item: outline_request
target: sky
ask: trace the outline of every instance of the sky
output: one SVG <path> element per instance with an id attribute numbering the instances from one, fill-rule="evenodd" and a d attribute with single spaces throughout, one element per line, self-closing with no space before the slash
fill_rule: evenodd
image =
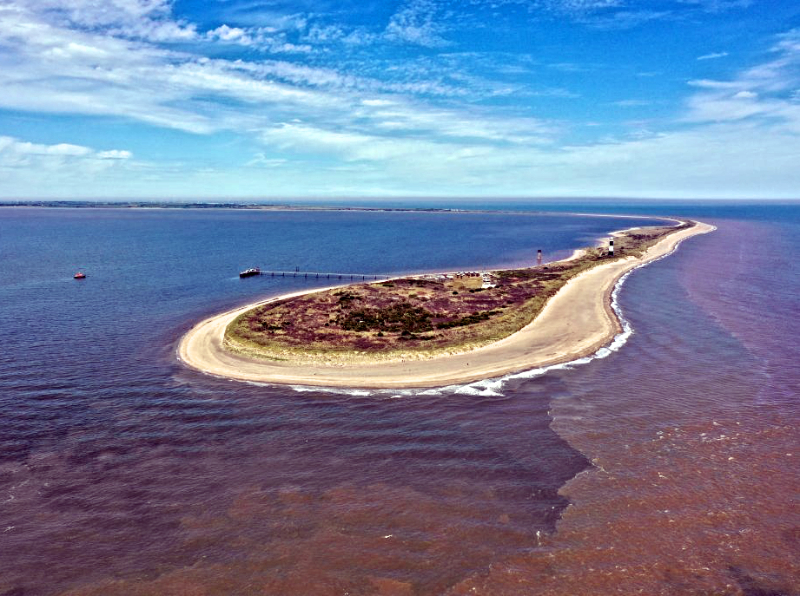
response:
<path id="1" fill-rule="evenodd" d="M 794 0 L 157 0 L 0 0 L 0 199 L 276 199 L 418 197 L 800 198 L 800 2 Z"/>

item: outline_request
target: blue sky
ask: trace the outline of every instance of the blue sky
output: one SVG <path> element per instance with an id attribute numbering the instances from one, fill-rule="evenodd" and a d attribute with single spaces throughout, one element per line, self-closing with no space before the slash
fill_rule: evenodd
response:
<path id="1" fill-rule="evenodd" d="M 220 0 L 216 2 L 173 0 L 0 0 L 0 198 L 276 199 L 350 197 L 510 197 L 797 198 L 800 194 L 800 3 L 795 0 L 344 0 Z"/>

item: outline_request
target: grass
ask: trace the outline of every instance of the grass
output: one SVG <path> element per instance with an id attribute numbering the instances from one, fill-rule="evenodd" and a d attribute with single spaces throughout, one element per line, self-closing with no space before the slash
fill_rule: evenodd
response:
<path id="1" fill-rule="evenodd" d="M 437 355 L 467 351 L 499 340 L 519 330 L 534 320 L 549 299 L 572 278 L 595 266 L 628 256 L 639 256 L 662 237 L 679 228 L 673 227 L 637 228 L 615 238 L 616 256 L 608 256 L 605 249 L 587 248 L 579 258 L 526 269 L 496 271 L 491 274 L 495 287 L 481 288 L 482 278 L 473 276 L 457 279 L 443 279 L 439 276 L 410 277 L 376 284 L 359 284 L 340 289 L 323 291 L 265 304 L 240 315 L 226 329 L 225 340 L 227 349 L 243 354 L 275 360 L 342 363 L 382 360 L 422 359 Z"/>

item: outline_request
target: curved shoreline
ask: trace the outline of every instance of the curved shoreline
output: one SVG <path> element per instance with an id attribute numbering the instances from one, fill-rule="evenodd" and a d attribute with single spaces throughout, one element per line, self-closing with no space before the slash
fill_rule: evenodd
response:
<path id="1" fill-rule="evenodd" d="M 222 345 L 226 326 L 240 314 L 262 304 L 323 290 L 319 288 L 280 295 L 213 316 L 195 325 L 181 340 L 178 350 L 179 359 L 192 368 L 212 375 L 243 381 L 298 385 L 357 388 L 424 388 L 466 383 L 571 361 L 591 354 L 609 343 L 621 329 L 619 321 L 610 304 L 612 290 L 621 277 L 636 268 L 668 255 L 686 238 L 713 231 L 713 226 L 698 221 L 693 227 L 670 234 L 649 248 L 642 257 L 630 257 L 594 267 L 572 279 L 551 298 L 534 321 L 515 333 L 495 343 L 467 352 L 421 360 L 351 365 L 303 365 L 250 358 L 227 351 Z"/>

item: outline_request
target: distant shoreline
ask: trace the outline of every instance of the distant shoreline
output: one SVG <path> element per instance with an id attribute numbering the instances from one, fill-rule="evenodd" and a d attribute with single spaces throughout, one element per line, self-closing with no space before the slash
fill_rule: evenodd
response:
<path id="1" fill-rule="evenodd" d="M 162 210 L 244 211 L 251 212 L 320 212 L 388 213 L 461 214 L 512 214 L 528 216 L 551 215 L 574 217 L 586 217 L 632 219 L 679 222 L 680 217 L 644 214 L 588 213 L 576 211 L 554 211 L 546 209 L 528 210 L 500 209 L 417 207 L 398 207 L 352 206 L 291 204 L 172 202 L 168 201 L 159 202 L 137 201 L 130 202 L 64 201 L 0 201 L 0 208 L 75 209 L 79 210 L 102 209 L 155 211 Z"/>
<path id="2" fill-rule="evenodd" d="M 0 201 L 0 208 L 83 209 L 152 210 L 222 210 L 284 212 L 343 212 L 473 214 L 491 214 L 548 215 L 573 216 L 646 219 L 679 222 L 679 217 L 647 214 L 588 213 L 579 211 L 553 211 L 546 208 L 532 210 L 444 207 L 386 207 L 362 205 L 350 205 L 271 203 L 223 202 L 122 201 L 47 201 L 43 200 L 9 201 Z"/>
<path id="3" fill-rule="evenodd" d="M 291 293 L 250 304 L 209 318 L 196 325 L 181 339 L 177 356 L 189 367 L 212 375 L 244 381 L 284 384 L 362 388 L 391 388 L 434 387 L 475 381 L 569 361 L 588 355 L 610 342 L 619 331 L 620 324 L 610 305 L 611 292 L 620 278 L 629 271 L 669 254 L 686 238 L 712 231 L 715 227 L 696 221 L 693 227 L 674 232 L 662 238 L 640 257 L 629 257 L 594 267 L 572 279 L 549 300 L 538 317 L 520 331 L 492 344 L 466 352 L 413 361 L 327 366 L 255 359 L 228 351 L 224 346 L 224 333 L 230 322 L 244 312 L 266 303 L 320 291 L 316 289 Z"/>
<path id="4" fill-rule="evenodd" d="M 0 208 L 24 207 L 37 208 L 101 209 L 132 209 L 155 210 L 164 209 L 177 210 L 186 209 L 209 210 L 277 211 L 363 211 L 386 212 L 423 212 L 428 213 L 501 212 L 498 211 L 475 209 L 420 207 L 391 207 L 316 205 L 299 205 L 278 203 L 202 202 L 179 202 L 163 201 L 159 202 L 141 201 L 0 201 Z"/>

